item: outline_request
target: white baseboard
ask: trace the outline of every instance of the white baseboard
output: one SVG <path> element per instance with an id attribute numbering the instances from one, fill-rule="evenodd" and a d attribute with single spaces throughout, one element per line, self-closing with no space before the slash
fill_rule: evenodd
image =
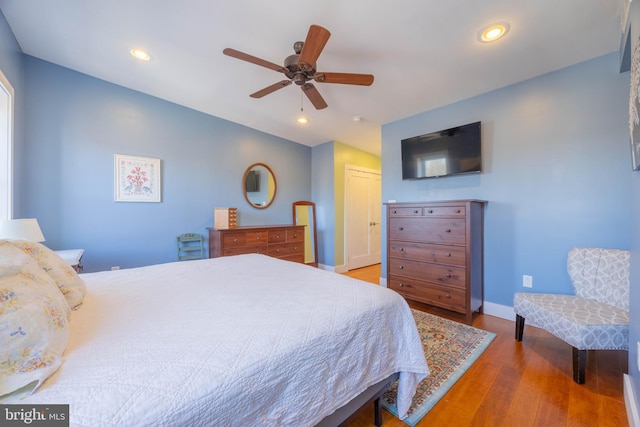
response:
<path id="1" fill-rule="evenodd" d="M 349 271 L 347 265 L 341 265 L 339 266 L 335 266 L 334 269 L 335 272 L 340 274 L 345 273 Z"/>
<path id="2" fill-rule="evenodd" d="M 318 268 L 324 270 L 328 271 L 332 271 L 334 272 L 336 271 L 334 267 L 322 264 L 318 264 Z"/>
<path id="3" fill-rule="evenodd" d="M 515 321 L 515 313 L 512 307 L 484 301 L 483 308 L 484 314 L 490 315 L 508 320 Z"/>
<path id="4" fill-rule="evenodd" d="M 624 374 L 624 397 L 626 410 L 628 419 L 629 427 L 640 427 L 640 418 L 639 414 L 638 401 L 636 398 L 633 385 L 631 378 L 628 374 Z"/>

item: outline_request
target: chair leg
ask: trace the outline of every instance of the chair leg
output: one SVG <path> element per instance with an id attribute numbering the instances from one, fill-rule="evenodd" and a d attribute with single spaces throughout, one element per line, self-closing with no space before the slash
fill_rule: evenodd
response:
<path id="1" fill-rule="evenodd" d="M 585 375 L 587 354 L 587 350 L 579 350 L 572 346 L 573 352 L 573 378 L 576 383 L 581 384 L 585 384 Z"/>
<path id="2" fill-rule="evenodd" d="M 518 341 L 522 341 L 525 322 L 525 318 L 519 315 L 516 315 L 515 334 L 515 339 Z"/>

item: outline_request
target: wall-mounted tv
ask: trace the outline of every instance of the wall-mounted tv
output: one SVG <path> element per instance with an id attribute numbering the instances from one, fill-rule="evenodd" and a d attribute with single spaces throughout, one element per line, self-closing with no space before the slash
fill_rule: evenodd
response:
<path id="1" fill-rule="evenodd" d="M 408 180 L 440 177 L 461 174 L 481 172 L 482 161 L 481 156 L 481 122 L 477 122 L 401 140 L 402 160 L 402 174 L 403 180 Z"/>

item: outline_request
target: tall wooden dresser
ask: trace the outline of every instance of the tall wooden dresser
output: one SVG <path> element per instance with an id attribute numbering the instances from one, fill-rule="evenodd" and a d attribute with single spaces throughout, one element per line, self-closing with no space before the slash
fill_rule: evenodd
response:
<path id="1" fill-rule="evenodd" d="M 256 253 L 296 262 L 304 263 L 304 225 L 275 225 L 273 226 L 250 226 L 221 229 L 209 228 L 209 258 L 252 253 Z"/>
<path id="2" fill-rule="evenodd" d="M 483 283 L 483 212 L 486 201 L 476 200 L 455 200 L 451 201 L 404 203 L 387 203 L 387 286 L 409 299 L 464 314 L 467 323 L 471 323 L 474 310 L 482 313 L 484 296 Z"/>

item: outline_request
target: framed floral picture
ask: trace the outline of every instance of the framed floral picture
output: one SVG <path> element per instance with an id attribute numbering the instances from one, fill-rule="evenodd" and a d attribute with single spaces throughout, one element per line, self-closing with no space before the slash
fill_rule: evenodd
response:
<path id="1" fill-rule="evenodd" d="M 128 202 L 161 202 L 161 180 L 160 159 L 114 154 L 114 195 L 115 201 Z"/>

